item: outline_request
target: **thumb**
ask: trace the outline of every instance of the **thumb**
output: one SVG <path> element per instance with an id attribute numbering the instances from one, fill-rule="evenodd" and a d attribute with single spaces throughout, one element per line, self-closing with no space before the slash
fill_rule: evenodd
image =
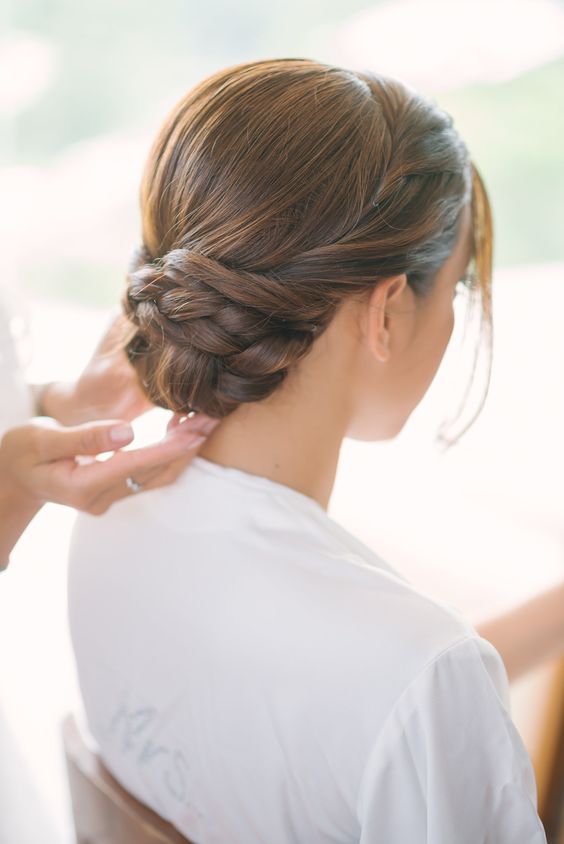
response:
<path id="1" fill-rule="evenodd" d="M 46 460 L 55 460 L 65 458 L 72 458 L 78 455 L 96 455 L 106 452 L 115 451 L 132 442 L 134 435 L 132 427 L 128 424 L 119 420 L 102 420 L 71 427 L 60 427 L 44 430 L 45 442 L 43 452 Z"/>

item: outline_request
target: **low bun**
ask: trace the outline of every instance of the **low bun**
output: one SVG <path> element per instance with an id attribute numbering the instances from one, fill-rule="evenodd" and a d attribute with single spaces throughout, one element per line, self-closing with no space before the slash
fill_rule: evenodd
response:
<path id="1" fill-rule="evenodd" d="M 153 260 L 145 246 L 134 252 L 127 277 L 127 285 L 122 304 L 132 328 L 125 347 L 129 359 L 137 371 L 147 395 L 154 404 L 181 413 L 197 410 L 218 418 L 224 417 L 242 402 L 257 401 L 267 397 L 282 382 L 290 367 L 307 353 L 318 330 L 317 322 L 292 317 L 291 299 L 286 288 L 279 290 L 279 284 L 256 273 L 243 272 L 228 268 L 212 258 L 181 248 L 174 249 L 161 258 Z"/>

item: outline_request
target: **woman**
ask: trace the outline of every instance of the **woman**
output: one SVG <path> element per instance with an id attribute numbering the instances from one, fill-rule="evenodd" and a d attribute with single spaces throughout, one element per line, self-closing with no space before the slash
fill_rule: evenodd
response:
<path id="1" fill-rule="evenodd" d="M 487 341 L 490 317 L 491 219 L 485 188 L 447 114 L 397 81 L 302 59 L 276 59 L 241 64 L 208 77 L 177 104 L 158 134 L 146 166 L 141 191 L 142 245 L 130 267 L 123 306 L 130 323 L 125 347 L 150 400 L 181 415 L 195 409 L 222 420 L 176 485 L 119 502 L 100 520 L 81 515 L 74 535 L 69 578 L 71 630 L 88 723 L 105 762 L 122 784 L 194 841 L 274 844 L 335 842 L 539 844 L 547 840 L 536 810 L 535 782 L 529 758 L 509 715 L 508 677 L 499 653 L 454 608 L 428 598 L 326 514 L 343 437 L 371 440 L 391 438 L 400 431 L 432 381 L 453 329 L 453 297 L 463 277 L 481 306 Z"/>

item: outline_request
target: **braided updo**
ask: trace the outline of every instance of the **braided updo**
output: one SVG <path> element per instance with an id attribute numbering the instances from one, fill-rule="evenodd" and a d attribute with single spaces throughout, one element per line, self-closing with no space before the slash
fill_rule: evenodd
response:
<path id="1" fill-rule="evenodd" d="M 435 274 L 454 247 L 463 205 L 472 200 L 476 270 L 472 288 L 481 296 L 485 321 L 490 321 L 491 217 L 484 185 L 448 115 L 397 81 L 296 58 L 248 62 L 217 73 L 200 83 L 179 102 L 162 126 L 149 155 L 141 186 L 142 243 L 130 263 L 122 306 L 131 326 L 125 348 L 151 402 L 183 414 L 194 409 L 222 418 L 241 404 L 269 397 L 327 326 L 346 297 L 368 293 L 383 277 L 405 272 L 414 292 L 423 297 L 429 291 Z"/>
<path id="2" fill-rule="evenodd" d="M 210 416 L 223 417 L 242 402 L 257 401 L 271 393 L 283 379 L 290 365 L 307 353 L 318 327 L 313 319 L 325 318 L 328 308 L 312 305 L 308 318 L 300 318 L 304 298 L 268 276 L 232 270 L 209 257 L 181 248 L 171 250 L 160 260 L 153 261 L 142 247 L 135 255 L 131 264 L 125 311 L 138 329 L 128 345 L 129 356 L 136 364 L 143 378 L 148 396 L 152 401 L 180 412 L 195 408 L 204 409 Z"/>

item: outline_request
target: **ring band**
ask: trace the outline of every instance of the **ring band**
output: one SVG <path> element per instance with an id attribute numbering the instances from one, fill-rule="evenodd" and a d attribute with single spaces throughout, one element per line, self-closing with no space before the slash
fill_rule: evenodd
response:
<path id="1" fill-rule="evenodd" d="M 142 484 L 136 482 L 130 475 L 125 481 L 128 488 L 131 492 L 136 493 L 142 490 Z"/>

